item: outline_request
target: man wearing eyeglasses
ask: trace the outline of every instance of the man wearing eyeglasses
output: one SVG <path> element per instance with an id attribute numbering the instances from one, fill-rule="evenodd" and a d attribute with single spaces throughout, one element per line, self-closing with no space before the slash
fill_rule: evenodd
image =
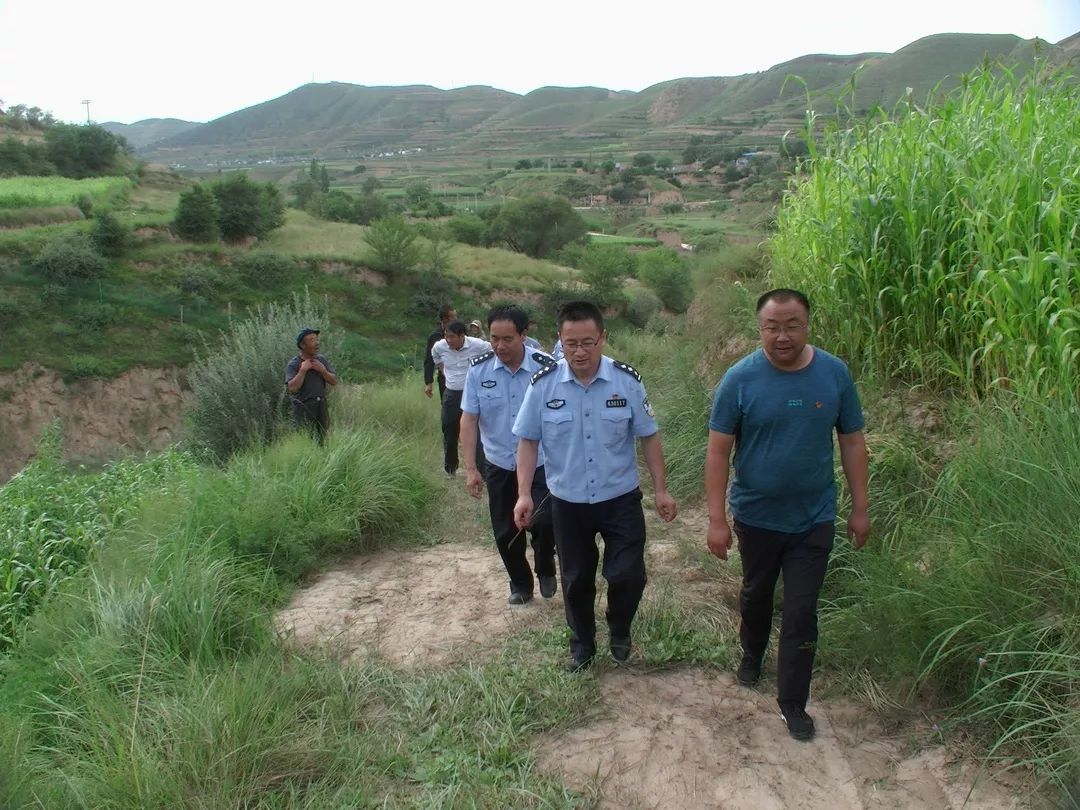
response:
<path id="1" fill-rule="evenodd" d="M 595 537 L 599 532 L 604 542 L 602 573 L 608 584 L 607 620 L 612 658 L 624 663 L 631 654 L 631 625 L 646 584 L 644 549 L 646 536 L 634 443 L 638 438 L 652 480 L 657 511 L 664 522 L 674 519 L 678 507 L 666 488 L 665 464 L 656 421 L 640 375 L 634 369 L 603 354 L 606 338 L 602 313 L 593 303 L 580 301 L 564 304 L 557 317 L 564 358 L 534 375 L 514 425 L 517 444 L 518 499 L 513 513 L 517 527 L 527 526 L 536 507 L 530 492 L 539 444 L 543 443 L 556 544 L 562 576 L 564 608 L 571 633 L 569 671 L 580 671 L 590 666 L 595 655 L 595 574 L 600 559 Z"/>
<path id="2" fill-rule="evenodd" d="M 864 545 L 870 533 L 867 486 L 868 466 L 861 407 L 850 373 L 842 361 L 807 342 L 810 302 L 801 292 L 781 288 L 763 294 L 756 303 L 762 347 L 731 366 L 715 391 L 706 459 L 706 489 L 709 511 L 708 550 L 724 560 L 733 542 L 725 508 L 729 498 L 744 571 L 740 598 L 742 659 L 737 672 L 738 683 L 749 688 L 757 683 L 771 630 L 774 587 L 783 574 L 784 594 L 777 667 L 778 703 L 792 738 L 809 741 L 814 735 L 814 722 L 806 712 L 817 638 L 817 602 L 833 543 L 836 502 L 832 435 L 835 431 L 852 504 L 846 531 L 857 549 Z M 735 473 L 728 496 L 729 463 L 733 447 Z"/>

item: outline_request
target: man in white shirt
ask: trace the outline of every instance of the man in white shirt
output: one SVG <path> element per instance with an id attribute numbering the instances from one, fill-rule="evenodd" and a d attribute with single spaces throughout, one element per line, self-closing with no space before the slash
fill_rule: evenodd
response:
<path id="1" fill-rule="evenodd" d="M 441 419 L 444 444 L 444 470 L 448 476 L 455 476 L 459 465 L 458 444 L 459 440 L 462 396 L 466 378 L 473 358 L 491 350 L 491 346 L 487 341 L 466 335 L 466 326 L 460 321 L 454 321 L 446 326 L 444 339 L 436 342 L 431 351 L 433 361 L 446 377 L 446 390 L 443 397 Z M 482 469 L 483 458 L 481 449 L 477 464 Z"/>

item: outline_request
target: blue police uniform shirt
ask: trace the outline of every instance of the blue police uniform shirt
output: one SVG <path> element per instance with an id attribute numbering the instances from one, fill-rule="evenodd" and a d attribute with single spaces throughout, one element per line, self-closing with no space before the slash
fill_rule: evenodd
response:
<path id="1" fill-rule="evenodd" d="M 541 369 L 556 362 L 548 354 L 527 349 L 521 365 L 513 374 L 492 350 L 475 358 L 466 375 L 461 407 L 463 412 L 478 415 L 481 440 L 487 462 L 509 471 L 516 470 L 516 438 L 513 433 L 513 425 L 525 398 L 532 376 Z M 538 450 L 537 467 L 544 465 L 543 444 Z"/>
<path id="2" fill-rule="evenodd" d="M 725 373 L 716 390 L 708 428 L 736 437 L 733 478 L 729 498 L 733 518 L 744 524 L 785 533 L 803 533 L 815 525 L 836 520 L 836 493 L 833 433 L 849 434 L 863 429 L 864 421 L 858 395 L 846 365 L 836 357 L 815 347 L 813 358 L 805 368 L 795 371 L 782 371 L 771 364 L 761 348 L 740 360 Z"/>
<path id="3" fill-rule="evenodd" d="M 545 449 L 547 486 L 553 495 L 563 500 L 578 503 L 599 503 L 625 494 L 639 487 L 634 438 L 653 436 L 659 430 L 638 372 L 603 355 L 597 373 L 586 388 L 577 380 L 565 359 L 535 375 L 512 431 L 519 438 L 541 441 Z"/>

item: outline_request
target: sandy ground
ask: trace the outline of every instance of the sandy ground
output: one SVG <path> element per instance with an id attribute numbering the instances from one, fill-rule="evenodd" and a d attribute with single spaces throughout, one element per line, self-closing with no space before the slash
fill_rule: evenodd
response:
<path id="1" fill-rule="evenodd" d="M 980 773 L 977 763 L 959 758 L 940 746 L 926 747 L 932 740 L 926 729 L 888 733 L 868 710 L 850 701 L 814 701 L 809 708 L 819 731 L 813 743 L 797 743 L 787 735 L 771 693 L 775 683 L 767 676 L 756 690 L 740 688 L 729 673 L 691 669 L 649 671 L 632 665 L 621 668 L 606 666 L 582 677 L 600 677 L 605 697 L 574 730 L 536 740 L 539 769 L 559 774 L 568 786 L 599 797 L 601 808 L 730 808 L 734 810 L 917 808 L 1041 808 L 1010 775 Z M 501 637 L 527 627 L 558 625 L 562 620 L 561 596 L 520 607 L 507 607 L 508 583 L 493 545 L 451 542 L 417 551 L 385 551 L 358 558 L 325 573 L 297 593 L 277 618 L 278 629 L 300 644 L 334 644 L 347 659 L 377 653 L 397 666 L 447 666 L 499 644 Z M 688 598 L 706 585 L 697 568 L 684 564 L 675 543 L 657 531 L 650 543 L 649 563 L 654 576 L 661 571 L 687 589 Z M 674 531 L 688 536 L 700 530 L 701 518 L 688 513 Z M 457 536 L 474 535 L 478 527 L 460 527 Z M 730 606 L 730 593 L 718 595 Z"/>

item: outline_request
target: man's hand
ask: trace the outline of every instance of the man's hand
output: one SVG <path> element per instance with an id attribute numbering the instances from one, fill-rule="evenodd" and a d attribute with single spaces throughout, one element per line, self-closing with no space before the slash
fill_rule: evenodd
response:
<path id="1" fill-rule="evenodd" d="M 313 368 L 313 364 L 312 359 L 304 358 L 301 363 L 299 367 L 299 371 L 304 372 L 311 370 Z"/>
<path id="2" fill-rule="evenodd" d="M 321 374 L 326 372 L 325 366 L 316 358 L 312 358 L 309 362 L 311 369 Z"/>
<path id="3" fill-rule="evenodd" d="M 523 530 L 529 527 L 533 518 L 534 504 L 531 494 L 523 494 L 519 496 L 514 508 L 514 520 L 515 524 L 519 530 Z"/>
<path id="4" fill-rule="evenodd" d="M 709 552 L 721 560 L 727 560 L 729 551 L 732 545 L 732 537 L 730 528 L 725 521 L 721 523 L 717 524 L 710 523 L 707 534 L 707 544 Z"/>
<path id="5" fill-rule="evenodd" d="M 871 526 L 869 517 L 867 512 L 864 508 L 863 510 L 853 510 L 849 518 L 847 525 L 847 533 L 852 542 L 854 548 L 858 549 L 864 546 L 868 539 L 871 531 Z"/>
<path id="6" fill-rule="evenodd" d="M 478 469 L 474 468 L 466 469 L 466 486 L 467 490 L 472 497 L 478 499 L 480 498 L 483 490 L 483 481 Z"/>
<path id="7" fill-rule="evenodd" d="M 657 512 L 664 522 L 671 522 L 676 516 L 678 511 L 676 502 L 666 489 L 655 492 L 655 504 Z"/>
<path id="8" fill-rule="evenodd" d="M 433 384 L 427 384 L 424 389 L 424 392 L 427 398 L 431 399 L 433 395 L 433 390 L 432 392 Z"/>

